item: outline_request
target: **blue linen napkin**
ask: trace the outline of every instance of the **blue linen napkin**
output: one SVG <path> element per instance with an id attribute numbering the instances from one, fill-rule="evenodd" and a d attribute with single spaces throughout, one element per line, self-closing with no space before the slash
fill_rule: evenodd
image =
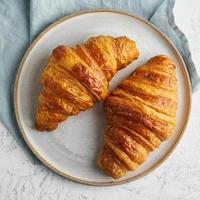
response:
<path id="1" fill-rule="evenodd" d="M 174 23 L 173 10 L 175 0 L 81 0 L 20 0 L 1 0 L 0 3 L 0 119 L 21 146 L 31 155 L 31 154 L 27 149 L 25 144 L 22 138 L 16 122 L 13 105 L 13 85 L 18 67 L 21 59 L 31 42 L 38 34 L 41 31 L 54 21 L 64 16 L 81 10 L 94 9 L 112 9 L 119 10 L 137 15 L 153 23 L 154 24 L 171 39 L 178 49 L 182 56 L 186 64 L 190 76 L 191 84 L 193 91 L 197 90 L 200 86 L 200 80 L 192 60 L 186 37 L 184 35 Z"/>

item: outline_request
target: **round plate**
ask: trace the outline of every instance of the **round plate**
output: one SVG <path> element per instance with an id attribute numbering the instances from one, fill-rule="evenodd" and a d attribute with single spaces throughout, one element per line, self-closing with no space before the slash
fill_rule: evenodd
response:
<path id="1" fill-rule="evenodd" d="M 42 162 L 57 173 L 70 179 L 83 183 L 94 185 L 116 185 L 134 180 L 150 172 L 163 162 L 172 151 L 179 140 L 187 123 L 190 107 L 190 84 L 186 68 L 182 59 L 177 50 L 167 38 L 150 23 L 132 15 L 114 11 L 102 10 L 96 11 L 88 11 L 65 17 L 54 23 L 39 35 L 29 48 L 22 61 L 16 78 L 14 99 L 16 116 L 22 134 L 29 147 Z M 64 122 L 60 124 L 56 130 L 51 132 L 40 132 L 34 129 L 34 115 L 36 110 L 40 86 L 39 79 L 41 71 L 47 62 L 48 57 L 53 49 L 60 44 L 66 44 L 71 45 L 82 42 L 95 35 L 99 35 L 126 36 L 136 41 L 140 54 L 139 59 L 130 64 L 130 65 L 116 74 L 110 83 L 110 90 L 114 88 L 138 66 L 145 62 L 153 56 L 160 54 L 166 54 L 175 61 L 177 68 L 178 88 L 179 104 L 178 102 L 177 126 L 173 136 L 167 141 L 163 143 L 159 149 L 149 155 L 148 160 L 135 171 L 130 172 L 120 179 L 115 180 L 105 174 L 97 167 L 95 162 L 97 154 L 102 143 L 105 124 L 105 115 L 102 108 L 102 103 L 98 103 L 92 108 L 87 111 L 83 112 L 77 116 L 73 116 Z"/>

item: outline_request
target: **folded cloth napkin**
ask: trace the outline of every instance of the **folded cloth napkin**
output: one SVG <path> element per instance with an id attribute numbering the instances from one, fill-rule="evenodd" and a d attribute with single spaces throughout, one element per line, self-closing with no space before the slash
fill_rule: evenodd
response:
<path id="1" fill-rule="evenodd" d="M 197 73 L 194 65 L 192 61 L 190 52 L 187 41 L 184 35 L 174 23 L 173 12 L 174 0 L 83 0 L 37 0 L 1 0 L 0 3 L 0 119 L 21 146 L 25 148 L 26 152 L 28 152 L 25 144 L 21 136 L 16 122 L 13 105 L 13 85 L 20 60 L 33 39 L 45 28 L 51 23 L 64 16 L 81 10 L 94 9 L 112 9 L 119 10 L 137 15 L 153 23 L 154 24 L 171 39 L 178 49 L 182 56 L 186 64 L 189 73 L 193 91 L 200 87 L 200 79 Z"/>

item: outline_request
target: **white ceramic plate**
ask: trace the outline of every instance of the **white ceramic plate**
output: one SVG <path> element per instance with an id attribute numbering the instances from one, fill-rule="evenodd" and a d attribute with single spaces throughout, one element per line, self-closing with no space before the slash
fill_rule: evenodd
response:
<path id="1" fill-rule="evenodd" d="M 134 16 L 118 12 L 104 11 L 88 11 L 65 17 L 53 24 L 40 34 L 30 47 L 24 57 L 17 75 L 15 87 L 15 109 L 18 122 L 20 129 L 25 140 L 31 149 L 40 160 L 49 167 L 58 173 L 73 180 L 87 184 L 98 185 L 111 185 L 123 183 L 133 180 L 146 174 L 160 164 L 170 153 L 175 146 L 185 128 L 189 113 L 190 103 L 190 86 L 187 72 L 183 61 L 175 48 L 164 35 L 149 23 Z M 97 153 L 102 142 L 105 123 L 105 115 L 102 108 L 102 103 L 98 103 L 92 108 L 76 116 L 71 117 L 66 121 L 60 124 L 59 128 L 50 133 L 46 132 L 41 133 L 33 128 L 34 120 L 34 116 L 37 104 L 37 99 L 40 88 L 39 79 L 41 71 L 47 61 L 52 49 L 61 44 L 65 44 L 72 45 L 84 41 L 91 36 L 101 34 L 116 36 L 120 36 L 124 35 L 136 41 L 140 54 L 139 59 L 117 73 L 109 84 L 111 90 L 119 84 L 122 79 L 123 79 L 138 66 L 157 54 L 165 54 L 172 58 L 175 62 L 177 67 L 178 89 L 179 101 L 177 119 L 177 127 L 173 136 L 156 151 L 150 154 L 148 160 L 135 171 L 127 173 L 125 176 L 118 180 L 114 180 L 100 171 L 96 166 L 95 161 Z"/>

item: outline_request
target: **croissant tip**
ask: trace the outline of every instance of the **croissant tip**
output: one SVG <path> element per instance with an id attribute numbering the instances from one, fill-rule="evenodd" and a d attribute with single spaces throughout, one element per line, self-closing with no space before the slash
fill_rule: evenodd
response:
<path id="1" fill-rule="evenodd" d="M 156 61 L 163 60 L 167 60 L 172 62 L 174 61 L 170 58 L 169 57 L 169 56 L 162 54 L 158 54 L 160 55 L 157 55 L 151 58 L 149 61 L 152 60 L 158 60 Z"/>
<path id="2" fill-rule="evenodd" d="M 50 125 L 48 124 L 49 125 L 41 124 L 36 121 L 34 125 L 35 129 L 39 131 L 48 131 L 49 132 L 57 128 L 57 125 L 48 126 Z"/>
<path id="3" fill-rule="evenodd" d="M 61 45 L 57 46 L 54 50 L 53 48 L 52 55 L 58 60 L 60 59 L 64 56 L 65 52 L 65 48 L 67 48 L 63 45 Z"/>

